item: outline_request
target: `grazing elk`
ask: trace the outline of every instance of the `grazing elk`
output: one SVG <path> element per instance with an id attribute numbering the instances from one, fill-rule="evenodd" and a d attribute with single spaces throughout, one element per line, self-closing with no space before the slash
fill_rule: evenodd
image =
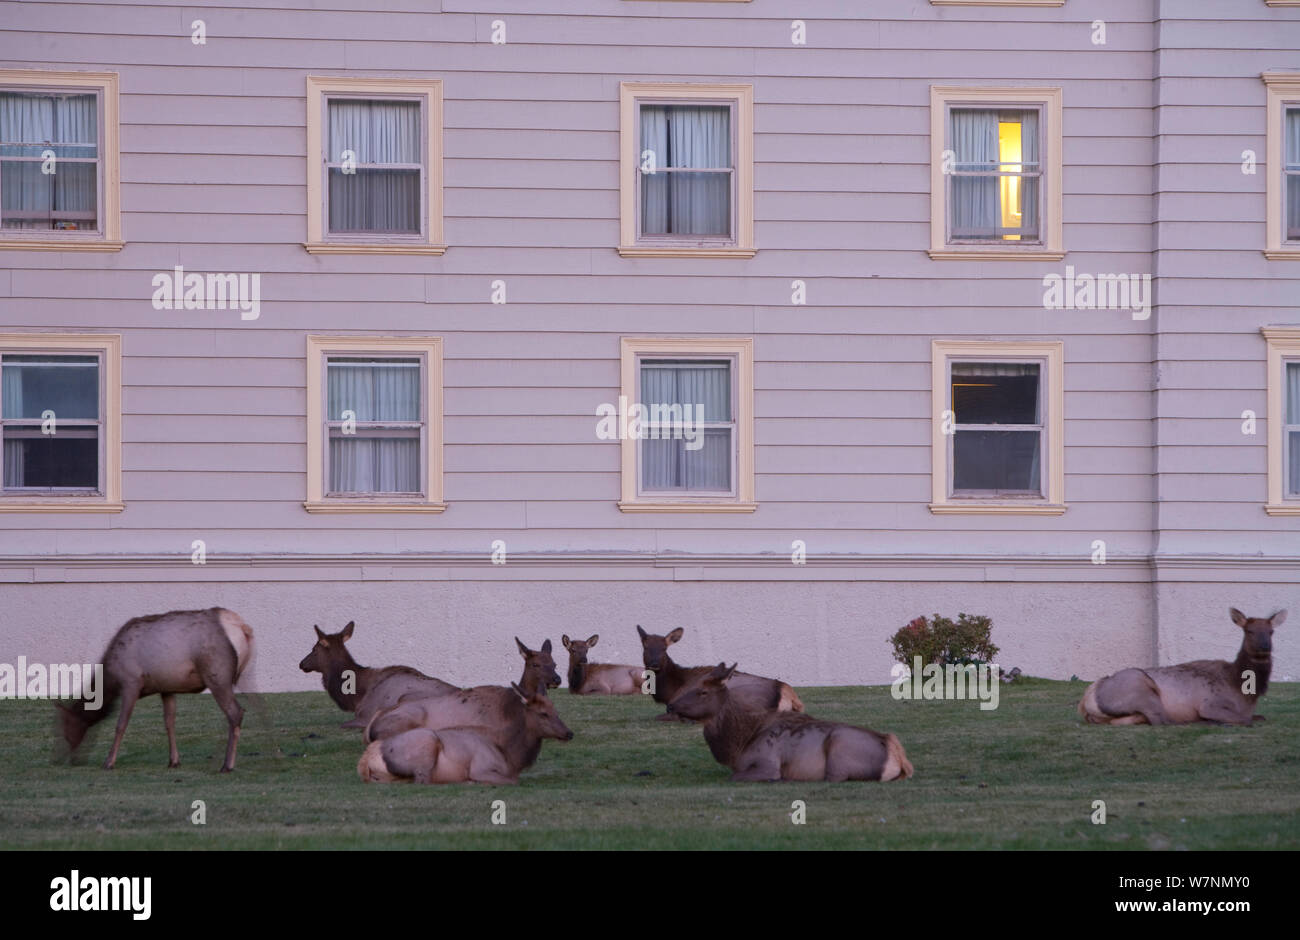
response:
<path id="1" fill-rule="evenodd" d="M 644 666 L 656 672 L 653 697 L 656 702 L 666 705 L 700 682 L 712 671 L 713 667 L 682 667 L 675 663 L 667 653 L 667 648 L 681 639 L 685 631 L 680 626 L 664 636 L 647 634 L 638 624 L 637 629 L 642 645 Z M 793 688 L 785 682 L 745 673 L 735 673 L 730 687 L 737 702 L 758 702 L 766 701 L 775 690 L 778 711 L 804 712 L 804 706 Z M 665 715 L 659 716 L 659 720 L 684 720 L 682 713 L 669 710 Z"/>
<path id="2" fill-rule="evenodd" d="M 218 606 L 207 610 L 177 611 L 131 619 L 118 630 L 102 656 L 105 692 L 101 709 L 89 710 L 84 701 L 57 706 L 63 737 L 74 754 L 91 726 L 106 718 L 110 705 L 120 697 L 122 703 L 112 746 L 103 766 L 112 770 L 136 701 L 145 695 L 160 694 L 169 746 L 169 768 L 179 767 L 180 760 L 175 737 L 176 693 L 199 693 L 208 688 L 229 722 L 229 735 L 222 772 L 233 771 L 244 710 L 235 699 L 234 686 L 251 658 L 253 631 L 236 613 Z"/>
<path id="3" fill-rule="evenodd" d="M 596 694 L 627 695 L 641 693 L 644 667 L 627 665 L 595 664 L 588 662 L 588 652 L 600 639 L 597 633 L 584 641 L 570 638 L 562 634 L 562 644 L 569 652 L 568 685 L 570 693 L 581 695 Z"/>
<path id="4" fill-rule="evenodd" d="M 734 680 L 736 666 L 721 664 L 711 670 L 701 681 L 668 705 L 669 711 L 704 723 L 704 736 L 715 759 L 733 770 L 732 781 L 768 782 L 782 780 L 842 782 L 848 780 L 887 781 L 911 777 L 914 771 L 897 736 L 843 723 L 819 720 L 807 714 L 777 711 L 778 697 L 773 694 L 766 708 L 738 705 L 730 691 L 728 679 Z"/>
<path id="5" fill-rule="evenodd" d="M 1247 725 L 1264 717 L 1254 715 L 1258 697 L 1266 693 L 1271 672 L 1272 630 L 1285 621 L 1287 610 L 1276 611 L 1270 618 L 1248 618 L 1235 608 L 1229 608 L 1232 621 L 1244 631 L 1242 645 L 1234 662 L 1201 660 L 1166 667 L 1146 669 L 1128 668 L 1090 684 L 1077 708 L 1087 723 L 1118 725 L 1147 724 L 1156 725 L 1199 723 Z"/>
<path id="6" fill-rule="evenodd" d="M 528 696 L 517 684 L 510 686 L 524 710 L 524 721 L 504 738 L 483 728 L 461 727 L 433 730 L 422 726 L 369 744 L 358 763 L 358 774 L 364 782 L 390 782 L 396 780 L 412 780 L 417 783 L 452 783 L 517 784 L 520 773 L 535 762 L 543 739 L 571 740 L 574 734 L 560 719 L 544 688 Z"/>
<path id="7" fill-rule="evenodd" d="M 323 688 L 342 710 L 358 712 L 361 701 L 373 693 L 370 699 L 371 714 L 383 707 L 390 707 L 404 695 L 417 691 L 432 695 L 455 691 L 456 687 L 439 679 L 428 676 L 409 666 L 392 666 L 377 668 L 359 666 L 344 645 L 353 635 L 355 622 L 351 621 L 337 634 L 324 634 L 318 626 L 314 626 L 318 641 L 298 665 L 303 672 L 321 672 Z"/>

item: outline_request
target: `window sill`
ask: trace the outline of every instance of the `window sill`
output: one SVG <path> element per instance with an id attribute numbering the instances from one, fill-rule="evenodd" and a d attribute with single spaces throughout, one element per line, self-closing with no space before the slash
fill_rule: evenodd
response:
<path id="1" fill-rule="evenodd" d="M 965 5 L 988 6 L 1031 6 L 1054 7 L 1064 6 L 1066 0 L 930 0 L 932 5 Z"/>
<path id="2" fill-rule="evenodd" d="M 981 503 L 973 502 L 968 504 L 950 502 L 946 503 L 932 503 L 928 506 L 933 514 L 975 514 L 992 515 L 996 514 L 1017 515 L 1063 515 L 1068 507 L 1062 504 L 1029 503 L 1025 504 L 1003 503 Z"/>
<path id="3" fill-rule="evenodd" d="M 1263 253 L 1268 260 L 1279 261 L 1296 261 L 1300 260 L 1300 246 L 1295 247 L 1291 247 L 1271 249 L 1266 249 Z M 1300 0 L 1295 4 L 1300 6 Z"/>
<path id="4" fill-rule="evenodd" d="M 341 501 L 305 501 L 303 505 L 307 512 L 312 513 L 442 513 L 448 506 L 444 503 L 392 503 L 339 500 Z"/>
<path id="5" fill-rule="evenodd" d="M 122 512 L 125 507 L 122 502 L 90 501 L 79 502 L 75 501 L 23 502 L 0 500 L 0 512 L 34 513 L 47 512 L 115 513 Z"/>
<path id="6" fill-rule="evenodd" d="M 1042 248 L 1029 250 L 995 249 L 976 247 L 965 249 L 957 247 L 949 247 L 942 249 L 931 249 L 927 252 L 932 260 L 1014 261 L 1019 260 L 1042 261 L 1049 260 L 1053 261 L 1065 259 L 1066 251 Z"/>
<path id="7" fill-rule="evenodd" d="M 18 240 L 0 239 L 0 250 L 63 251 L 87 251 L 110 252 L 120 251 L 124 246 L 124 241 L 99 240 L 41 239 Z"/>
<path id="8" fill-rule="evenodd" d="M 334 243 L 304 242 L 305 251 L 312 254 L 388 254 L 411 255 L 427 255 L 442 256 L 447 250 L 447 245 L 419 244 L 403 244 L 397 243 L 387 244 Z"/>
<path id="9" fill-rule="evenodd" d="M 617 506 L 624 513 L 751 513 L 756 511 L 758 504 L 754 502 L 709 503 L 705 502 L 660 502 L 638 501 L 618 501 Z"/>
<path id="10" fill-rule="evenodd" d="M 757 250 L 753 248 L 729 247 L 652 246 L 638 245 L 636 246 L 619 246 L 617 250 L 620 256 L 633 258 L 642 257 L 673 257 L 678 258 L 693 257 L 716 258 L 753 258 Z"/>
<path id="11" fill-rule="evenodd" d="M 1300 502 L 1292 502 L 1294 503 L 1272 504 L 1265 504 L 1264 511 L 1271 516 L 1300 516 Z M 1300 5 L 1299 1 L 1294 5 Z"/>

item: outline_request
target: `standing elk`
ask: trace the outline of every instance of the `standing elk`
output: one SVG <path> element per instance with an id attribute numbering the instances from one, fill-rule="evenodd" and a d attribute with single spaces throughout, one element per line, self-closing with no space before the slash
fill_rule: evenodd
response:
<path id="1" fill-rule="evenodd" d="M 819 720 L 807 714 L 777 711 L 777 696 L 771 698 L 766 709 L 739 705 L 731 694 L 728 680 L 734 680 L 736 667 L 721 663 L 707 674 L 704 679 L 668 705 L 669 711 L 704 723 L 704 736 L 715 759 L 733 770 L 732 782 L 813 781 L 843 782 L 848 780 L 885 781 L 910 778 L 914 771 L 897 736 L 843 723 Z"/>
<path id="2" fill-rule="evenodd" d="M 521 772 L 535 762 L 543 739 L 571 740 L 574 734 L 560 719 L 543 687 L 529 696 L 518 685 L 512 684 L 511 689 L 524 709 L 524 721 L 504 737 L 482 728 L 464 727 L 433 729 L 420 727 L 368 744 L 358 763 L 358 774 L 364 782 L 388 782 L 403 779 L 425 784 L 462 783 L 517 784 Z"/>
<path id="3" fill-rule="evenodd" d="M 681 639 L 685 631 L 680 626 L 664 636 L 647 634 L 638 624 L 636 628 L 642 642 L 644 666 L 655 673 L 653 698 L 656 702 L 666 705 L 703 680 L 715 668 L 710 666 L 682 667 L 675 663 L 667 653 L 667 648 Z M 731 691 L 738 702 L 765 702 L 775 690 L 778 711 L 804 712 L 804 706 L 794 689 L 785 682 L 745 673 L 736 673 L 731 682 Z M 664 715 L 659 716 L 659 720 L 681 720 L 685 717 L 671 709 Z"/>
<path id="4" fill-rule="evenodd" d="M 594 694 L 628 695 L 641 693 L 644 668 L 639 666 L 588 663 L 588 651 L 597 644 L 599 637 L 598 633 L 584 641 L 570 638 L 562 634 L 562 644 L 569 653 L 568 686 L 571 694 L 585 695 Z"/>
<path id="5" fill-rule="evenodd" d="M 1243 630 L 1242 644 L 1235 661 L 1200 660 L 1159 668 L 1128 668 L 1094 682 L 1088 687 L 1078 707 L 1079 714 L 1090 724 L 1128 725 L 1145 723 L 1153 725 L 1204 723 L 1249 725 L 1264 718 L 1253 714 L 1259 697 L 1267 691 L 1272 664 L 1272 630 L 1285 621 L 1287 610 L 1279 610 L 1268 618 L 1248 618 L 1234 607 L 1229 610 L 1231 621 Z"/>
<path id="6" fill-rule="evenodd" d="M 57 706 L 63 737 L 74 754 L 90 728 L 106 717 L 111 704 L 119 698 L 122 702 L 112 746 L 103 769 L 113 769 L 134 706 L 140 697 L 160 693 L 169 745 L 169 768 L 180 766 L 175 733 L 176 693 L 199 693 L 208 688 L 229 722 L 229 735 L 222 772 L 233 771 L 244 710 L 235 699 L 234 686 L 252 655 L 253 630 L 236 613 L 218 606 L 207 610 L 177 611 L 131 619 L 118 630 L 103 655 L 105 694 L 101 709 L 88 709 L 84 701 Z"/>

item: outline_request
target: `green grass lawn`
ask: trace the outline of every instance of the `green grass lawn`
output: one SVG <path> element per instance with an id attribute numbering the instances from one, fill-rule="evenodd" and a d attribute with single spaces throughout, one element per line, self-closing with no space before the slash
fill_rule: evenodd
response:
<path id="1" fill-rule="evenodd" d="M 917 772 L 913 779 L 896 783 L 730 784 L 727 769 L 712 760 L 698 727 L 652 720 L 662 710 L 646 699 L 554 696 L 562 717 L 577 735 L 571 743 L 549 741 L 518 787 L 365 785 L 356 777 L 360 733 L 337 728 L 345 717 L 322 692 L 241 696 L 247 708 L 236 773 L 218 775 L 226 734 L 224 719 L 209 696 L 179 696 L 177 725 L 183 767 L 169 771 L 159 698 L 138 704 L 115 771 L 98 768 L 111 741 L 111 720 L 88 743 L 85 764 L 54 763 L 53 707 L 47 702 L 0 701 L 0 844 L 7 848 L 104 849 L 564 848 L 1151 849 L 1295 849 L 1300 845 L 1300 684 L 1275 684 L 1259 709 L 1269 720 L 1250 729 L 1218 727 L 1094 727 L 1082 725 L 1074 709 L 1085 683 L 1028 679 L 1003 687 L 999 709 L 983 713 L 976 702 L 894 701 L 887 687 L 800 688 L 809 713 L 898 733 Z M 490 824 L 494 800 L 506 802 L 506 825 Z M 806 802 L 806 825 L 791 824 L 791 803 Z M 1094 800 L 1106 801 L 1106 825 L 1091 824 Z M 195 799 L 206 803 L 206 825 L 189 821 Z"/>

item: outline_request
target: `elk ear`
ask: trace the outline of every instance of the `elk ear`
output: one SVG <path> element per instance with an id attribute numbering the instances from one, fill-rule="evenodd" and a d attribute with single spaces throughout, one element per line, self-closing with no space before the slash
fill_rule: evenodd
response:
<path id="1" fill-rule="evenodd" d="M 570 641 L 567 635 L 562 634 L 562 644 L 566 650 L 570 648 Z"/>
<path id="2" fill-rule="evenodd" d="M 548 654 L 552 652 L 552 645 L 551 641 L 548 637 L 541 647 L 541 651 Z"/>
<path id="3" fill-rule="evenodd" d="M 1269 618 L 1272 626 L 1276 627 L 1285 622 L 1287 615 L 1287 609 L 1283 609 L 1276 612 Z"/>
<path id="4" fill-rule="evenodd" d="M 681 639 L 684 633 L 684 629 L 680 627 L 673 629 L 667 636 L 666 639 L 668 645 L 675 643 Z"/>
<path id="5" fill-rule="evenodd" d="M 1248 622 L 1248 618 L 1236 608 L 1230 608 L 1230 616 L 1234 624 L 1240 627 L 1244 628 Z"/>
<path id="6" fill-rule="evenodd" d="M 647 637 L 647 635 L 640 625 L 637 625 L 636 628 L 638 633 L 640 637 L 643 642 Z"/>
<path id="7" fill-rule="evenodd" d="M 594 647 L 597 643 L 599 638 L 599 634 L 590 636 L 587 642 L 588 647 Z"/>
<path id="8" fill-rule="evenodd" d="M 519 640 L 517 636 L 515 638 L 521 657 L 527 658 L 531 651 Z"/>
<path id="9" fill-rule="evenodd" d="M 352 637 L 355 624 L 354 620 L 349 622 L 342 631 L 340 636 L 341 640 L 346 641 Z"/>
<path id="10" fill-rule="evenodd" d="M 708 680 L 719 682 L 724 681 L 730 673 L 724 661 L 715 666 L 708 675 Z"/>
<path id="11" fill-rule="evenodd" d="M 326 635 L 320 629 L 318 625 L 314 625 L 314 629 L 319 640 L 325 641 Z"/>
<path id="12" fill-rule="evenodd" d="M 513 682 L 511 682 L 510 686 L 514 691 L 524 702 L 528 702 L 528 698 L 517 684 Z"/>

